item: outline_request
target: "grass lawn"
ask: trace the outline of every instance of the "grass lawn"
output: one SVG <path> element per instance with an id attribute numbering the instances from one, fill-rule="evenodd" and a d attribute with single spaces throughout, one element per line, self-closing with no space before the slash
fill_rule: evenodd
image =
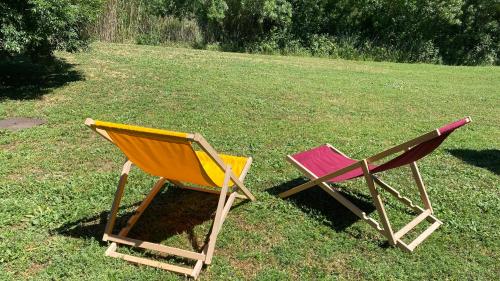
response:
<path id="1" fill-rule="evenodd" d="M 0 280 L 183 280 L 182 276 L 104 256 L 106 245 L 101 238 L 124 158 L 120 151 L 83 125 L 85 117 L 103 120 L 200 133 L 220 152 L 255 157 L 245 183 L 257 198 L 257 202 L 239 201 L 230 213 L 219 236 L 213 264 L 201 273 L 201 280 L 260 280 L 411 279 L 492 280 L 500 277 L 500 67 L 455 67 L 418 64 L 402 64 L 240 54 L 135 45 L 95 44 L 91 51 L 76 54 L 58 53 L 61 63 L 55 69 L 34 71 L 44 78 L 23 77 L 23 67 L 2 69 L 18 71 L 17 83 L 0 84 L 0 119 L 19 116 L 45 118 L 46 125 L 14 132 L 0 129 Z M 381 236 L 317 187 L 286 200 L 278 199 L 277 193 L 304 181 L 299 172 L 284 160 L 285 155 L 328 142 L 356 158 L 363 158 L 467 115 L 472 116 L 473 122 L 451 135 L 439 149 L 419 163 L 436 214 L 445 224 L 411 254 L 389 246 Z M 130 236 L 190 249 L 200 249 L 217 201 L 217 197 L 168 187 L 154 201 L 134 229 Z M 129 179 L 118 223 L 122 225 L 156 180 L 134 168 Z M 385 180 L 418 202 L 418 193 L 408 167 L 381 174 Z M 377 219 L 365 183 L 361 179 L 340 185 L 346 195 Z M 385 196 L 389 215 L 397 228 L 407 223 L 412 215 L 394 199 Z M 124 246 L 122 251 L 148 255 Z"/>

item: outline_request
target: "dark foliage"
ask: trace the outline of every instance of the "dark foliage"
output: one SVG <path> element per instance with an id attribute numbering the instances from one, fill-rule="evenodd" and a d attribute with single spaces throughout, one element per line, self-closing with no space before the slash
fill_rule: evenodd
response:
<path id="1" fill-rule="evenodd" d="M 202 44 L 216 44 L 225 50 L 267 53 L 300 54 L 334 57 L 411 62 L 422 62 L 469 65 L 490 64 L 500 64 L 500 0 L 323 0 L 156 0 L 152 1 L 138 0 L 113 0 L 117 7 L 129 7 L 124 10 L 140 10 L 159 19 L 172 17 L 182 20 L 195 21 L 201 30 Z M 138 25 L 137 30 L 149 30 Z M 142 33 L 141 38 L 149 36 Z M 130 9 L 135 5 L 138 9 Z M 154 42 L 162 40 L 148 40 Z"/>
<path id="2" fill-rule="evenodd" d="M 4 57 L 22 54 L 28 55 L 34 59 L 50 56 L 54 50 L 60 50 L 75 51 L 86 46 L 88 42 L 89 36 L 85 33 L 86 27 L 97 15 L 100 10 L 101 0 L 8 0 L 0 2 L 0 57 Z"/>

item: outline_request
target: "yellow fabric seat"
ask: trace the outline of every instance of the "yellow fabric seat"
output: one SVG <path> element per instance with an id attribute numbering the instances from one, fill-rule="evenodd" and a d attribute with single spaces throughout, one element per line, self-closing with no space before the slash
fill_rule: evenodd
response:
<path id="1" fill-rule="evenodd" d="M 224 174 L 218 165 L 213 160 L 209 155 L 202 151 L 195 151 L 196 154 L 203 168 L 212 181 L 216 183 L 223 183 L 224 178 Z M 247 157 L 242 157 L 222 154 L 218 154 L 221 159 L 223 160 L 226 165 L 231 165 L 232 172 L 239 178 L 243 170 L 247 163 L 248 159 Z M 231 180 L 230 185 L 235 185 Z"/>
<path id="2" fill-rule="evenodd" d="M 95 120 L 95 127 L 106 132 L 112 142 L 120 148 L 129 160 L 144 171 L 152 175 L 163 177 L 167 179 L 190 183 L 210 187 L 222 187 L 224 182 L 224 175 L 225 173 L 212 157 L 203 151 L 194 151 L 192 144 L 194 138 L 194 134 L 178 132 L 128 125 L 99 121 Z M 226 165 L 230 163 L 233 174 L 239 178 L 248 162 L 249 158 L 220 154 L 217 155 Z M 232 179 L 229 183 L 230 186 L 234 185 Z"/>

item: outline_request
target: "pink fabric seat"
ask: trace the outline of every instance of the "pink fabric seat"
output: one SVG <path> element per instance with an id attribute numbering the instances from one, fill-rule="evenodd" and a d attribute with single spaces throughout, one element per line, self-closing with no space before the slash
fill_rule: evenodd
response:
<path id="1" fill-rule="evenodd" d="M 317 177 L 321 177 L 329 174 L 353 164 L 359 161 L 350 158 L 339 153 L 327 145 L 324 145 L 290 156 L 311 172 Z M 369 165 L 369 169 L 372 174 L 388 170 L 409 164 L 418 160 L 435 150 L 454 130 L 461 127 L 471 121 L 468 117 L 438 128 L 439 135 L 429 140 L 420 143 L 411 148 L 400 155 L 380 165 Z M 362 176 L 363 172 L 361 168 L 357 168 L 327 181 L 332 182 L 340 182 Z"/>
<path id="2" fill-rule="evenodd" d="M 292 155 L 293 158 L 317 177 L 321 177 L 346 167 L 358 161 L 340 154 L 327 145 L 323 145 L 312 149 Z M 329 180 L 329 182 L 341 182 L 350 179 L 362 176 L 363 172 L 361 168 L 358 168 Z M 370 169 L 375 168 L 375 165 L 369 165 Z"/>

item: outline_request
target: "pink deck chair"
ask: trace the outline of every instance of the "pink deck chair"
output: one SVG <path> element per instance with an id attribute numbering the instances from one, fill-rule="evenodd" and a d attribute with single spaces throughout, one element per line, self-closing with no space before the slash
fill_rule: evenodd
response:
<path id="1" fill-rule="evenodd" d="M 433 215 L 432 207 L 419 171 L 416 162 L 436 149 L 454 130 L 470 122 L 472 118 L 466 117 L 404 143 L 362 160 L 354 160 L 329 144 L 320 146 L 307 151 L 287 156 L 287 160 L 293 164 L 308 177 L 310 181 L 279 194 L 282 199 L 317 185 L 324 190 L 355 214 L 373 227 L 388 239 L 391 245 L 395 245 L 407 251 L 411 252 L 443 223 Z M 338 190 L 334 189 L 329 183 L 337 183 L 364 176 L 382 224 L 382 226 L 376 221 L 340 194 Z M 409 165 L 417 185 L 424 208 L 418 206 L 406 197 L 402 196 L 399 192 L 381 180 L 376 174 L 405 165 Z M 394 232 L 385 210 L 383 202 L 375 183 L 394 196 L 400 201 L 414 210 L 418 215 L 410 222 L 398 231 Z M 424 220 L 432 224 L 412 241 L 408 243 L 402 240 L 403 236 Z M 397 153 L 401 154 L 381 164 L 377 164 L 377 162 Z"/>

